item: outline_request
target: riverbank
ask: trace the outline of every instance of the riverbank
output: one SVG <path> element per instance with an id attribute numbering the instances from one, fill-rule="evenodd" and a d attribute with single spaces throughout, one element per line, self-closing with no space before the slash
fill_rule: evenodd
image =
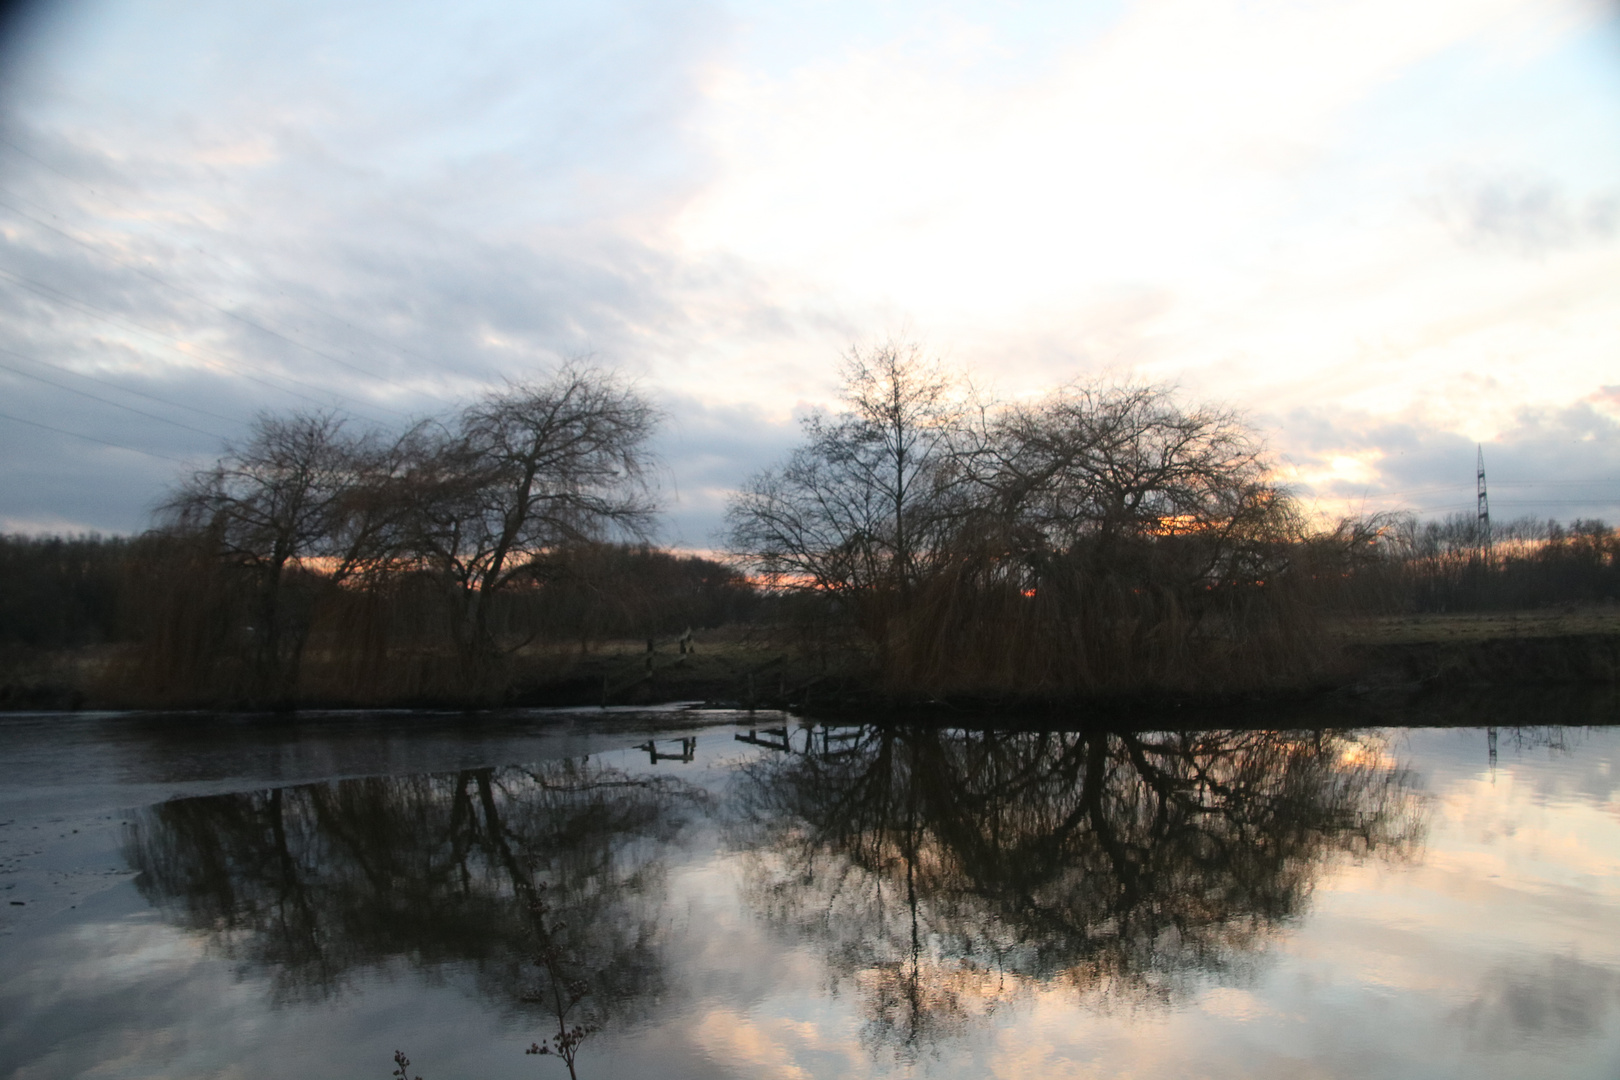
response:
<path id="1" fill-rule="evenodd" d="M 497 700 L 477 702 L 479 706 L 534 707 L 647 705 L 679 701 L 735 708 L 789 708 L 818 715 L 947 709 L 969 713 L 1067 710 L 1077 706 L 1117 715 L 1184 707 L 1209 708 L 1295 703 L 1334 695 L 1397 697 L 1439 688 L 1597 686 L 1620 684 L 1620 608 L 1607 606 L 1507 613 L 1412 615 L 1344 620 L 1333 629 L 1340 651 L 1337 662 L 1311 680 L 1237 691 L 1112 694 L 1060 700 L 1016 694 L 942 700 L 929 695 L 896 693 L 882 688 L 869 659 L 855 652 L 810 653 L 763 634 L 719 632 L 682 643 L 679 639 L 606 643 L 591 649 L 528 649 L 514 656 L 510 687 Z M 51 710 L 152 708 L 175 704 L 205 708 L 240 708 L 244 703 L 230 701 L 169 703 L 129 699 L 106 676 L 122 659 L 118 646 L 0 658 L 0 710 Z M 329 688 L 342 683 L 320 673 L 321 655 L 307 657 L 311 685 L 328 688 L 302 696 L 299 708 L 401 707 L 460 708 L 472 704 L 445 693 L 405 693 L 393 699 L 354 701 Z"/>
<path id="2" fill-rule="evenodd" d="M 345 691 L 342 668 L 318 648 L 306 654 L 297 706 L 304 709 L 443 709 L 503 707 L 645 706 L 674 702 L 718 702 L 737 707 L 768 707 L 783 701 L 801 702 L 821 694 L 843 695 L 873 684 L 864 658 L 847 652 L 828 658 L 779 644 L 765 635 L 723 630 L 685 642 L 678 638 L 597 643 L 585 650 L 577 646 L 527 647 L 509 657 L 506 690 L 471 702 L 449 688 L 450 679 L 420 678 L 421 667 L 451 668 L 449 657 L 401 659 L 398 666 L 417 678 L 401 680 L 397 693 L 359 696 Z M 136 655 L 130 646 L 115 645 L 49 652 L 13 650 L 0 656 L 0 712 L 152 709 L 263 710 L 260 703 L 202 696 L 161 700 L 129 688 L 140 681 L 126 677 Z"/>
<path id="3" fill-rule="evenodd" d="M 1575 684 L 1612 684 L 1620 679 L 1620 608 L 1607 606 L 1524 612 L 1449 614 L 1386 617 L 1346 622 L 1339 630 L 1360 682 L 1384 683 L 1414 687 L 1515 686 L 1535 687 Z"/>

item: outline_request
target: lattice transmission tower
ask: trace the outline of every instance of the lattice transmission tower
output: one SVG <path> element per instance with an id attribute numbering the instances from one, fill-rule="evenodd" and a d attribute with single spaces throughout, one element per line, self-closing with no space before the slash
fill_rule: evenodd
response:
<path id="1" fill-rule="evenodd" d="M 1480 551 L 1483 559 L 1488 563 L 1492 553 L 1492 541 L 1485 466 L 1483 456 L 1482 444 L 1477 444 L 1477 532 Z"/>

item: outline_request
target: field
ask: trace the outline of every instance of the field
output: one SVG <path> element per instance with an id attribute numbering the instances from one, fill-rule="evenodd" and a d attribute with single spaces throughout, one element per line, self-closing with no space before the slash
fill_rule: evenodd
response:
<path id="1" fill-rule="evenodd" d="M 1527 611 L 1467 613 L 1432 613 L 1384 616 L 1343 620 L 1338 630 L 1346 644 L 1357 645 L 1400 645 L 1430 643 L 1462 643 L 1512 639 L 1566 637 L 1590 635 L 1620 635 L 1620 606 L 1613 605 L 1577 607 L 1570 606 Z"/>

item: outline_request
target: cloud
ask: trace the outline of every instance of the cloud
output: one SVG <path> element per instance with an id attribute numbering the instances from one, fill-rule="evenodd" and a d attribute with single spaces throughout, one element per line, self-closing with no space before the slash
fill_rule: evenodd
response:
<path id="1" fill-rule="evenodd" d="M 689 425 L 665 438 L 675 501 L 669 536 L 703 545 L 718 526 L 723 491 L 791 442 L 793 403 L 831 401 L 841 350 L 907 325 L 980 382 L 1019 395 L 1101 369 L 1137 369 L 1228 401 L 1392 413 L 1420 401 L 1448 431 L 1479 402 L 1430 392 L 1475 365 L 1502 386 L 1495 398 L 1552 407 L 1595 384 L 1616 343 L 1607 290 L 1617 209 L 1590 179 L 1592 152 L 1549 156 L 1505 126 L 1497 172 L 1459 172 L 1449 112 L 1413 96 L 1408 84 L 1461 51 L 1474 59 L 1463 89 L 1542 77 L 1592 17 L 1581 4 L 1488 3 L 1253 5 L 1141 0 L 1102 12 L 926 11 L 850 4 L 776 9 L 640 5 L 294 5 L 270 15 L 202 5 L 158 12 L 82 0 L 37 21 L 28 58 L 0 77 L 0 299 L 0 344 L 26 369 L 223 436 L 239 435 L 256 409 L 338 407 L 385 424 L 448 409 L 497 381 L 581 355 L 634 374 Z M 0 420 L 9 473 L 0 486 L 0 521 L 135 529 L 175 464 Z M 31 419 L 190 462 L 211 448 L 174 426 L 0 373 Z M 1482 177 L 1445 189 L 1446 227 L 1412 209 L 1411 185 L 1431 175 Z M 1544 260 L 1486 259 L 1493 246 Z M 1503 41 L 1534 41 L 1504 60 Z"/>
<path id="2" fill-rule="evenodd" d="M 666 395 L 660 402 L 668 417 L 659 452 L 669 467 L 671 484 L 664 493 L 663 540 L 677 546 L 702 549 L 723 547 L 722 526 L 726 498 L 751 475 L 782 460 L 800 438 L 799 425 L 743 405 L 717 405 L 689 395 Z"/>
<path id="3" fill-rule="evenodd" d="M 1598 406 L 1612 413 L 1620 413 L 1620 385 L 1607 385 L 1601 387 L 1586 398 L 1587 402 Z"/>
<path id="4" fill-rule="evenodd" d="M 413 415 L 442 413 L 491 385 L 581 355 L 643 376 L 668 367 L 668 356 L 688 356 L 715 332 L 757 343 L 796 335 L 795 318 L 775 311 L 745 268 L 721 259 L 693 266 L 655 244 L 660 204 L 679 197 L 694 162 L 682 159 L 680 120 L 722 20 L 697 8 L 672 21 L 654 10 L 623 27 L 586 16 L 529 21 L 451 73 L 445 98 L 323 107 L 342 70 L 308 71 L 312 53 L 331 69 L 397 64 L 401 56 L 369 49 L 395 18 L 368 23 L 358 44 L 331 36 L 346 26 L 296 18 L 249 49 L 250 24 L 204 19 L 186 33 L 213 39 L 214 53 L 243 56 L 247 78 L 266 91 L 264 102 L 241 99 L 227 70 L 143 71 L 128 92 L 152 105 L 148 115 L 117 118 L 80 110 L 76 123 L 54 124 L 63 85 L 103 79 L 82 56 L 57 57 L 55 77 L 0 100 L 0 275 L 0 364 L 11 412 L 46 426 L 0 420 L 7 467 L 0 485 L 0 528 L 139 529 L 170 477 L 206 459 L 260 409 L 337 408 L 392 426 Z M 351 72 L 341 97 L 383 94 L 378 81 Z M 518 140 L 498 120 L 533 105 Z M 588 55 L 572 50 L 578 33 L 598 33 Z M 559 62 L 540 80 L 524 74 L 548 57 Z"/>
<path id="5" fill-rule="evenodd" d="M 1492 1049 L 1520 1045 L 1524 1039 L 1547 1040 L 1586 1039 L 1605 1031 L 1620 1005 L 1620 972 L 1573 957 L 1552 957 L 1535 962 L 1506 963 L 1485 974 L 1472 998 L 1452 1015 L 1452 1022 L 1466 1028 L 1472 1040 Z"/>
<path id="6" fill-rule="evenodd" d="M 1271 239 L 1267 224 L 1299 199 L 1298 182 L 1327 160 L 1336 126 L 1389 81 L 1448 49 L 1518 24 L 1531 9 L 1516 2 L 1430 5 L 1417 17 L 1406 4 L 1191 4 L 1169 0 L 1126 5 L 1111 24 L 1004 63 L 1019 74 L 1001 73 L 993 60 L 961 61 L 956 26 L 923 24 L 914 39 L 859 46 L 776 73 L 743 72 L 715 83 L 709 136 L 723 171 L 683 217 L 682 232 L 693 245 L 723 247 L 773 265 L 791 264 L 850 290 L 889 291 L 927 318 L 962 305 L 997 311 L 1055 299 L 1098 281 L 1204 273 Z"/>
<path id="7" fill-rule="evenodd" d="M 1396 509 L 1410 510 L 1431 518 L 1475 509 L 1476 443 L 1462 433 L 1432 427 L 1411 414 L 1391 417 L 1324 408 L 1299 408 L 1280 418 L 1275 446 L 1287 464 L 1284 476 L 1309 500 L 1316 500 L 1329 512 Z M 1524 516 L 1568 520 L 1580 517 L 1620 518 L 1620 420 L 1582 401 L 1558 407 L 1521 407 L 1510 425 L 1483 445 L 1492 519 L 1507 520 Z"/>
<path id="8" fill-rule="evenodd" d="M 1620 225 L 1620 191 L 1610 191 L 1581 198 L 1573 197 L 1553 178 L 1514 174 L 1453 176 L 1428 202 L 1429 209 L 1464 244 L 1538 258 L 1552 251 L 1611 239 Z"/>

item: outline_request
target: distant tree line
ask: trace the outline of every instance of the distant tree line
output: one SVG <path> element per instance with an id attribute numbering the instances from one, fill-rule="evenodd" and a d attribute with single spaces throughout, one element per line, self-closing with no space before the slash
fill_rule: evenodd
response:
<path id="1" fill-rule="evenodd" d="M 1507 610 L 1554 605 L 1613 603 L 1620 599 L 1620 531 L 1599 519 L 1577 519 L 1569 524 L 1528 517 L 1490 524 L 1489 533 L 1475 515 L 1454 514 L 1439 520 L 1422 521 L 1412 514 L 1375 515 L 1359 523 L 1359 530 L 1376 556 L 1358 563 L 1357 591 L 1363 605 L 1384 610 L 1427 612 Z"/>
<path id="2" fill-rule="evenodd" d="M 1074 384 L 1024 403 L 989 402 L 910 346 L 885 345 L 846 358 L 843 411 L 807 418 L 802 442 L 785 460 L 752 476 L 729 501 L 727 563 L 650 546 L 657 508 L 649 443 L 660 416 L 640 393 L 609 372 L 579 366 L 489 392 L 449 416 L 388 432 L 326 411 L 260 415 L 247 438 L 168 493 L 153 530 L 138 538 L 0 538 L 0 647 L 12 653 L 127 642 L 103 673 L 120 701 L 285 706 L 301 700 L 495 702 L 562 649 L 586 653 L 603 640 L 656 637 L 746 620 L 768 621 L 808 653 L 856 660 L 890 690 L 908 694 L 1064 694 L 1239 689 L 1312 679 L 1335 662 L 1326 614 L 1451 611 L 1612 600 L 1620 591 L 1620 535 L 1600 521 L 1508 523 L 1483 536 L 1475 519 L 1380 515 L 1314 525 L 1283 487 L 1258 435 L 1233 411 L 1183 403 L 1166 387 L 1131 383 Z"/>
<path id="3" fill-rule="evenodd" d="M 74 648 L 127 639 L 130 635 L 121 609 L 129 561 L 137 542 L 128 538 L 90 534 L 70 537 L 53 536 L 33 537 L 0 535 L 0 647 L 44 650 Z"/>

